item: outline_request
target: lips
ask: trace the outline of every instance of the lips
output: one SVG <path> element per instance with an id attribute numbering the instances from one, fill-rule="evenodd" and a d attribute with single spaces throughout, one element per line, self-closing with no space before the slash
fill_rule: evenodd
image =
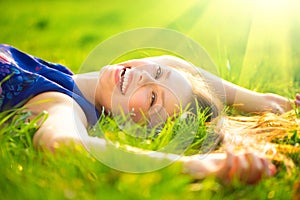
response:
<path id="1" fill-rule="evenodd" d="M 123 68 L 116 70 L 115 78 L 116 80 L 116 84 L 120 86 L 119 87 L 121 91 L 122 94 L 125 94 L 128 89 L 129 85 L 129 82 L 130 84 L 132 78 L 130 74 L 131 74 L 130 71 L 130 67 L 123 67 Z"/>

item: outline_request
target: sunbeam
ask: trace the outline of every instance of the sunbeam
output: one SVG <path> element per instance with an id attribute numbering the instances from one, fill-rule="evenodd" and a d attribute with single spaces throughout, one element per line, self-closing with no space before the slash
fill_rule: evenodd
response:
<path id="1" fill-rule="evenodd" d="M 253 14 L 253 18 L 248 38 L 247 45 L 239 80 L 238 84 L 248 87 L 255 88 L 259 90 L 265 89 L 265 86 L 256 85 L 258 82 L 261 83 L 272 81 L 272 89 L 276 90 L 276 86 L 287 84 L 291 81 L 292 73 L 292 63 L 290 33 L 291 31 L 292 13 L 295 12 L 294 7 L 295 9 L 293 1 L 279 0 L 272 1 L 270 0 L 265 0 L 261 1 L 254 1 L 255 5 L 255 10 Z M 275 73 L 270 73 L 271 71 Z"/>

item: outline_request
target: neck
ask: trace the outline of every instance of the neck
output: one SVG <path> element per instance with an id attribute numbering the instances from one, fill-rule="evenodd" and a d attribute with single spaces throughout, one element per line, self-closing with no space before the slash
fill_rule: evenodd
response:
<path id="1" fill-rule="evenodd" d="M 99 76 L 99 72 L 89 72 L 91 73 L 87 73 L 74 75 L 74 78 L 73 78 L 76 84 L 82 93 L 85 98 L 92 103 L 96 104 L 95 103 L 95 100 L 96 92 Z"/>

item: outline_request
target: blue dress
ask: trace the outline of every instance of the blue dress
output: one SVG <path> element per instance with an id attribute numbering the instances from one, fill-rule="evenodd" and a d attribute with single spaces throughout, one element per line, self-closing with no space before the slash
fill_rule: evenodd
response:
<path id="1" fill-rule="evenodd" d="M 11 46 L 0 44 L 0 112 L 3 111 L 24 105 L 29 99 L 41 93 L 49 91 L 61 92 L 73 98 L 80 106 L 84 112 L 90 125 L 95 125 L 99 117 L 99 114 L 94 105 L 85 98 L 73 80 L 73 73 L 65 67 L 59 64 L 54 64 L 32 56 L 18 50 Z"/>

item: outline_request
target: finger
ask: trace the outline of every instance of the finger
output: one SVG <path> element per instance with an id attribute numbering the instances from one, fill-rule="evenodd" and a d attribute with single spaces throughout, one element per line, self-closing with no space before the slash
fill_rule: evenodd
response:
<path id="1" fill-rule="evenodd" d="M 276 172 L 276 168 L 275 165 L 272 164 L 269 160 L 265 158 L 264 160 L 263 158 L 264 171 L 266 176 L 269 177 L 273 176 Z"/>
<path id="2" fill-rule="evenodd" d="M 298 92 L 296 95 L 296 98 L 294 102 L 296 106 L 300 106 L 300 95 Z"/>
<path id="3" fill-rule="evenodd" d="M 264 159 L 259 157 L 256 155 L 252 153 L 253 154 L 248 154 L 249 164 L 250 165 L 249 172 L 249 176 L 247 182 L 251 184 L 257 183 L 263 177 L 264 171 L 263 161 Z"/>
<path id="4" fill-rule="evenodd" d="M 238 162 L 241 175 L 246 176 L 248 176 L 249 171 L 251 163 L 251 160 L 253 159 L 249 158 L 249 154 L 250 155 L 252 154 L 246 153 L 241 155 L 238 157 L 238 161 L 240 162 Z"/>
<path id="5" fill-rule="evenodd" d="M 223 168 L 224 172 L 223 171 L 224 177 L 224 178 L 230 181 L 231 181 L 234 176 L 236 172 L 236 168 L 237 164 L 236 164 L 237 162 L 236 157 L 233 152 L 231 147 L 227 147 L 229 148 L 226 148 L 226 156 L 227 154 L 225 165 Z"/>
<path id="6" fill-rule="evenodd" d="M 276 167 L 272 162 L 270 165 L 269 163 L 269 167 L 271 174 L 270 172 L 270 176 L 274 176 L 275 175 L 277 171 Z"/>
<path id="7" fill-rule="evenodd" d="M 246 154 L 242 154 L 238 155 L 234 155 L 232 168 L 231 169 L 229 172 L 229 176 L 228 176 L 230 180 L 234 180 L 232 179 L 236 178 L 241 181 L 246 182 L 247 182 L 248 179 L 250 175 L 249 172 L 249 168 L 250 166 Z"/>
<path id="8" fill-rule="evenodd" d="M 239 177 L 238 175 L 240 174 L 238 171 L 238 157 L 233 155 L 232 158 L 232 162 L 231 166 L 228 171 L 227 177 L 226 178 L 230 181 L 234 180 L 232 179 L 238 176 Z"/>
<path id="9" fill-rule="evenodd" d="M 227 155 L 226 159 L 227 163 L 226 161 L 227 166 L 227 170 L 228 169 L 232 168 L 234 161 L 234 156 L 233 151 L 231 147 L 227 147 L 229 148 L 226 148 L 226 155 Z"/>
<path id="10" fill-rule="evenodd" d="M 300 100 L 296 99 L 294 102 L 296 106 L 300 106 Z"/>
<path id="11" fill-rule="evenodd" d="M 257 156 L 253 153 L 248 152 L 243 155 L 240 156 L 240 180 L 245 182 L 248 183 L 252 183 L 256 181 L 257 179 L 259 180 L 261 175 L 260 168 L 262 168 L 262 163 L 261 165 L 260 161 Z"/>

